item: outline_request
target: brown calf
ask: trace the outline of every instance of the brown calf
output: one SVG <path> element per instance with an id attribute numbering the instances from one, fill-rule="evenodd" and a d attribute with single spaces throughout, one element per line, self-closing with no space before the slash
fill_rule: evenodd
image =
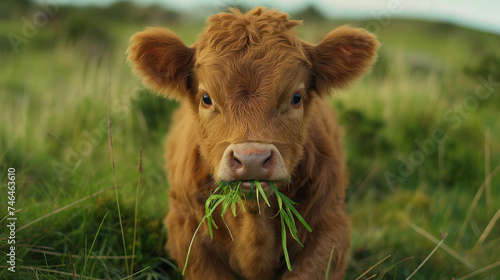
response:
<path id="1" fill-rule="evenodd" d="M 129 51 L 129 59 L 148 87 L 180 100 L 182 104 L 175 114 L 174 123 L 166 144 L 167 169 L 170 182 L 170 209 L 166 220 L 168 232 L 167 248 L 171 256 L 183 268 L 193 233 L 204 216 L 204 204 L 217 181 L 258 180 L 268 189 L 266 181 L 273 181 L 283 193 L 298 203 L 297 209 L 314 231 L 310 233 L 297 222 L 298 234 L 304 248 L 290 237 L 287 245 L 293 271 L 287 271 L 282 254 L 280 218 L 273 218 L 278 211 L 275 197 L 271 208 L 262 206 L 263 212 L 259 215 L 255 199 L 246 202 L 246 212 L 239 211 L 236 218 L 229 214 L 224 218 L 234 237 L 233 241 L 224 225 L 210 238 L 207 227 L 202 227 L 195 238 L 186 273 L 186 279 L 282 279 L 324 279 L 331 249 L 334 248 L 330 279 L 343 279 L 350 243 L 350 228 L 345 209 L 345 190 L 347 179 L 339 132 L 334 115 L 325 98 L 329 96 L 331 88 L 344 88 L 367 71 L 375 59 L 378 42 L 374 36 L 362 29 L 343 27 L 332 30 L 317 46 L 299 40 L 292 28 L 301 21 L 290 21 L 285 13 L 258 7 L 244 14 L 235 9 L 209 17 L 208 26 L 194 45 L 188 47 L 169 29 L 149 28 L 132 36 Z M 214 213 L 217 224 L 221 226 L 220 213 Z M 242 186 L 248 188 L 249 182 Z"/>

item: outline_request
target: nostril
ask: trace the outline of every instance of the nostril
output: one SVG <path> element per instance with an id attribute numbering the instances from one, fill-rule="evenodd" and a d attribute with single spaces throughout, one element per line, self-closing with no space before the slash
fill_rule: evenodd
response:
<path id="1" fill-rule="evenodd" d="M 271 152 L 270 152 L 268 157 L 264 160 L 262 164 L 262 168 L 265 170 L 268 170 L 272 168 L 274 164 L 273 156 Z"/>
<path id="2" fill-rule="evenodd" d="M 243 168 L 243 164 L 240 159 L 238 159 L 236 155 L 235 155 L 233 151 L 231 151 L 228 156 L 229 157 L 229 161 L 231 168 L 231 169 L 236 170 Z"/>

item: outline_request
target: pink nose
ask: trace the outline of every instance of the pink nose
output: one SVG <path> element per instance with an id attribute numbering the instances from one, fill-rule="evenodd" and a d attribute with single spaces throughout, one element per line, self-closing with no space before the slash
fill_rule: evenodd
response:
<path id="1" fill-rule="evenodd" d="M 280 152 L 273 144 L 262 143 L 258 142 L 243 142 L 245 143 L 230 144 L 226 149 L 215 171 L 214 176 L 215 181 L 248 181 L 252 180 L 267 181 L 289 181 L 290 176 Z"/>
<path id="2" fill-rule="evenodd" d="M 276 164 L 276 161 L 271 150 L 264 150 L 253 147 L 248 147 L 241 149 L 234 149 L 227 154 L 229 163 L 233 178 L 236 180 L 267 180 L 271 175 Z"/>

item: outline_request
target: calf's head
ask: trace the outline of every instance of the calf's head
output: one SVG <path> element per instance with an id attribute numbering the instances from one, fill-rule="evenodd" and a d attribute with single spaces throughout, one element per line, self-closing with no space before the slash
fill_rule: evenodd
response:
<path id="1" fill-rule="evenodd" d="M 207 27 L 194 45 L 188 47 L 170 30 L 158 28 L 149 28 L 132 36 L 129 49 L 129 58 L 135 69 L 143 78 L 146 85 L 172 98 L 180 99 L 190 104 L 191 112 L 196 120 L 196 130 L 200 154 L 205 163 L 211 168 L 215 181 L 253 180 L 284 182 L 289 181 L 303 154 L 303 145 L 307 141 L 309 124 L 315 121 L 311 116 L 315 99 L 329 94 L 331 87 L 343 88 L 367 71 L 375 59 L 378 42 L 374 36 L 362 29 L 343 27 L 333 30 L 317 45 L 312 45 L 299 40 L 292 28 L 301 22 L 288 20 L 286 14 L 259 7 L 243 14 L 236 9 L 209 17 Z"/>

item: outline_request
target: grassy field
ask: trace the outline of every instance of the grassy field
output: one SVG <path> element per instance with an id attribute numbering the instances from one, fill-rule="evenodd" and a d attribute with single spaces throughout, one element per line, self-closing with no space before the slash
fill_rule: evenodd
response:
<path id="1" fill-rule="evenodd" d="M 0 42 L 1 73 L 0 78 L 0 279 L 123 279 L 135 273 L 134 279 L 180 279 L 179 270 L 163 248 L 167 238 L 163 220 L 168 208 L 167 188 L 162 144 L 170 122 L 170 114 L 177 104 L 152 94 L 131 73 L 125 54 L 128 38 L 145 27 L 156 25 L 170 27 L 188 44 L 193 44 L 204 22 L 189 15 L 179 15 L 153 8 L 139 8 L 129 4 L 118 4 L 108 9 L 58 7 L 45 23 L 33 16 L 45 9 L 35 4 L 22 5 L 13 4 L 8 13 L 0 12 Z M 382 43 L 378 61 L 372 73 L 346 92 L 336 92 L 330 100 L 344 128 L 344 141 L 351 178 L 347 203 L 352 225 L 352 250 L 346 279 L 432 279 L 498 279 L 500 275 L 500 177 L 500 126 L 498 114 L 500 107 L 500 37 L 445 24 L 391 19 L 383 24 L 376 21 L 333 21 L 303 14 L 296 16 L 305 19 L 300 36 L 309 42 L 318 42 L 330 29 L 345 23 L 367 28 L 376 33 Z M 9 218 L 8 169 L 15 168 L 16 272 L 8 271 L 10 223 Z M 143 173 L 139 171 L 141 148 Z"/>

